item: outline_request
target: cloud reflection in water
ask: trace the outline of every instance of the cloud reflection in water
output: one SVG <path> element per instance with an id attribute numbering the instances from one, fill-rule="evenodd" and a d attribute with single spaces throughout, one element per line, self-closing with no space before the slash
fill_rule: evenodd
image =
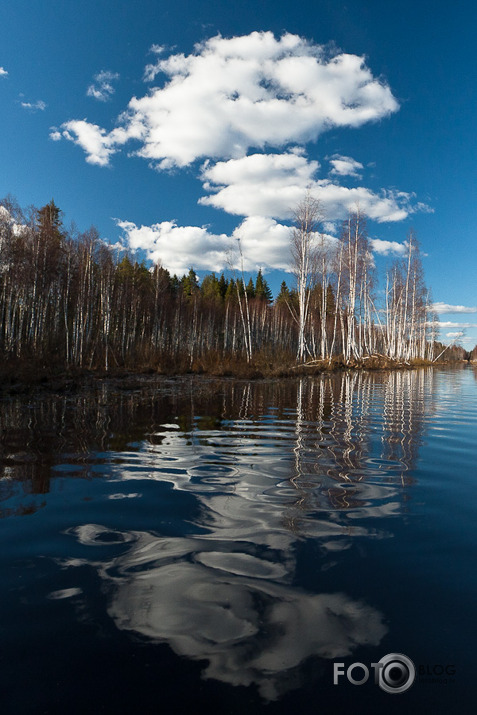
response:
<path id="1" fill-rule="evenodd" d="M 155 642 L 167 642 L 177 655 L 208 662 L 203 675 L 235 686 L 256 684 L 263 699 L 274 700 L 290 687 L 297 687 L 300 679 L 299 669 L 309 657 L 331 659 L 350 655 L 358 645 L 378 645 L 387 631 L 382 616 L 376 609 L 339 593 L 311 594 L 287 584 L 287 569 L 282 564 L 239 551 L 225 552 L 201 549 L 199 540 L 183 538 L 162 538 L 143 532 L 120 534 L 116 532 L 107 537 L 107 529 L 99 525 L 90 524 L 72 530 L 82 544 L 131 543 L 127 552 L 107 562 L 88 562 L 96 567 L 109 591 L 108 613 L 119 629 L 131 631 Z"/>

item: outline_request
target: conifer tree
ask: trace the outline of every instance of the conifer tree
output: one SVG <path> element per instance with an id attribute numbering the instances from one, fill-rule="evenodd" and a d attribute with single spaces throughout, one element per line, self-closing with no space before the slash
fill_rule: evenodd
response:
<path id="1" fill-rule="evenodd" d="M 227 293 L 228 282 L 225 278 L 224 273 L 222 273 L 219 280 L 219 289 L 222 299 L 225 299 L 226 291 Z"/>
<path id="2" fill-rule="evenodd" d="M 255 288 L 254 283 L 252 278 L 250 278 L 246 288 L 246 291 L 248 299 L 253 299 L 255 296 Z"/>
<path id="3" fill-rule="evenodd" d="M 280 291 L 276 299 L 276 303 L 279 304 L 285 303 L 289 300 L 290 296 L 290 291 L 285 281 L 282 281 Z"/>
<path id="4" fill-rule="evenodd" d="M 271 303 L 273 298 L 271 290 L 268 285 L 267 281 L 263 277 L 261 269 L 259 269 L 256 280 L 255 287 L 255 297 L 268 303 Z"/>

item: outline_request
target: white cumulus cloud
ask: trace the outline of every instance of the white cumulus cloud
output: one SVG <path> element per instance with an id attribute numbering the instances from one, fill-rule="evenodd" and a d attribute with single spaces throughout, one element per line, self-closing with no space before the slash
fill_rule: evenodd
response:
<path id="1" fill-rule="evenodd" d="M 280 223 L 272 218 L 263 216 L 251 216 L 244 219 L 231 235 L 211 233 L 207 227 L 187 226 L 180 226 L 174 221 L 167 221 L 149 226 L 138 226 L 132 222 L 117 220 L 117 224 L 123 231 L 124 244 L 133 251 L 142 250 L 146 252 L 147 258 L 178 275 L 184 274 L 192 267 L 197 270 L 220 271 L 230 268 L 241 269 L 242 265 L 245 271 L 274 270 L 293 271 L 290 247 L 291 227 Z M 325 244 L 332 250 L 337 244 L 337 238 L 324 233 Z"/>
<path id="2" fill-rule="evenodd" d="M 173 54 L 158 60 L 155 66 L 149 66 L 145 72 L 150 79 L 159 74 L 164 78 L 163 85 L 152 89 L 145 97 L 131 98 L 127 111 L 117 119 L 123 131 L 119 142 L 117 133 L 95 130 L 108 151 L 133 138 L 141 140 L 138 155 L 157 162 L 158 167 L 187 166 L 199 158 L 240 158 L 251 148 L 283 147 L 292 143 L 305 143 L 315 139 L 324 131 L 333 127 L 357 127 L 397 111 L 398 104 L 387 84 L 373 76 L 362 57 L 343 53 L 330 56 L 322 46 L 313 44 L 296 35 L 285 33 L 278 39 L 270 32 L 253 32 L 243 37 L 224 38 L 218 35 L 197 46 L 191 55 Z M 91 160 L 92 155 L 84 144 L 71 135 L 72 139 L 82 146 Z"/>
<path id="3" fill-rule="evenodd" d="M 108 167 L 114 154 L 126 147 L 159 171 L 185 167 L 202 160 L 199 176 L 205 193 L 198 202 L 240 217 L 242 221 L 231 235 L 216 234 L 204 226 L 181 226 L 173 220 L 142 226 L 119 220 L 130 248 L 144 250 L 149 258 L 180 274 L 193 266 L 199 270 L 222 270 L 229 262 L 230 251 L 240 237 L 247 271 L 260 267 L 290 270 L 289 228 L 285 224 L 308 191 L 321 202 L 326 223 L 322 230 L 330 234 L 357 205 L 363 214 L 378 222 L 399 222 L 415 211 L 431 210 L 426 205 L 417 203 L 414 195 L 400 191 L 373 191 L 365 186 L 346 187 L 339 183 L 345 176 L 360 180 L 364 165 L 349 156 L 330 155 L 331 171 L 327 179 L 319 177 L 320 163 L 307 159 L 305 146 L 326 131 L 338 127 L 358 127 L 394 113 L 400 108 L 387 83 L 373 75 L 363 57 L 330 50 L 288 32 L 277 38 L 272 32 L 253 32 L 245 36 L 226 38 L 218 35 L 196 46 L 191 54 L 174 53 L 156 44 L 149 49 L 155 56 L 145 69 L 144 80 L 154 84 L 144 96 L 133 97 L 111 131 L 85 119 L 72 119 L 50 130 L 51 140 L 67 139 L 82 148 L 89 163 Z M 87 93 L 103 101 L 111 96 L 116 75 L 103 70 Z M 403 253 L 403 245 L 374 239 L 373 248 L 377 253 Z"/>
<path id="4" fill-rule="evenodd" d="M 230 214 L 245 218 L 230 236 L 213 234 L 206 227 L 180 226 L 174 221 L 167 221 L 150 226 L 140 226 L 124 221 L 117 223 L 124 230 L 129 248 L 145 250 L 148 258 L 163 265 L 171 271 L 181 274 L 191 268 L 219 271 L 227 267 L 230 261 L 230 254 L 240 237 L 245 270 L 269 269 L 290 270 L 290 227 L 279 222 L 292 218 L 294 209 L 309 191 L 321 201 L 326 220 L 322 228 L 330 245 L 337 240 L 329 235 L 336 227 L 335 221 L 345 218 L 358 204 L 363 213 L 379 221 L 394 221 L 408 216 L 410 198 L 409 194 L 384 192 L 377 194 L 364 187 L 350 189 L 331 182 L 314 178 L 320 167 L 318 161 L 309 161 L 302 151 L 293 150 L 280 154 L 257 154 L 215 163 L 208 161 L 202 166 L 200 177 L 208 194 L 201 198 L 199 203 L 223 210 Z M 371 247 L 376 253 L 402 255 L 406 250 L 406 244 L 371 239 Z M 234 259 L 236 268 L 239 260 L 236 255 Z"/>
<path id="5" fill-rule="evenodd" d="M 297 204 L 309 190 L 321 203 L 327 221 L 343 219 L 358 205 L 363 213 L 378 222 L 393 222 L 403 220 L 413 211 L 412 195 L 404 192 L 384 191 L 376 193 L 365 187 L 346 187 L 326 179 L 314 179 L 319 167 L 319 162 L 309 161 L 302 153 L 287 152 L 280 154 L 255 154 L 214 164 L 206 163 L 202 169 L 202 178 L 205 189 L 211 193 L 200 199 L 199 203 L 223 209 L 230 214 L 245 216 L 263 215 L 281 219 L 290 218 Z"/>
<path id="6" fill-rule="evenodd" d="M 108 134 L 105 130 L 97 125 L 89 123 L 85 120 L 71 120 L 62 125 L 62 129 L 61 136 L 80 145 L 87 154 L 86 162 L 101 166 L 107 166 L 111 155 L 117 151 L 117 147 L 125 142 L 128 138 L 125 134 L 123 129 L 119 127 Z M 52 139 L 58 140 L 58 129 L 49 134 Z"/>
<path id="7" fill-rule="evenodd" d="M 358 206 L 361 212 L 378 223 L 387 222 L 397 222 L 406 218 L 411 211 L 411 204 L 412 196 L 404 192 L 399 192 L 384 190 L 377 193 L 365 187 L 345 187 L 327 180 L 320 180 L 310 187 L 313 193 L 322 203 L 326 217 L 333 219 L 343 219 Z"/>
<path id="8" fill-rule="evenodd" d="M 261 216 L 249 216 L 234 230 L 233 237 L 240 240 L 244 258 L 244 269 L 248 271 L 255 271 L 260 268 L 290 271 L 291 267 L 290 244 L 291 230 L 288 226 L 281 224 L 270 218 Z M 235 264 L 238 268 L 237 257 Z"/>
<path id="9" fill-rule="evenodd" d="M 313 176 L 319 168 L 318 162 L 314 161 L 309 162 L 304 156 L 294 153 L 281 154 L 257 154 L 214 164 L 206 164 L 202 170 L 202 179 L 206 190 L 214 192 L 200 199 L 199 203 L 223 209 L 229 214 L 247 216 L 261 215 L 278 218 L 287 218 L 292 215 L 294 206 L 302 199 L 307 188 L 313 184 Z"/>
<path id="10" fill-rule="evenodd" d="M 232 243 L 229 237 L 223 234 L 217 235 L 210 233 L 206 227 L 188 226 L 180 226 L 174 221 L 166 221 L 149 226 L 138 226 L 131 222 L 118 220 L 117 225 L 123 230 L 126 241 L 130 248 L 134 251 L 141 249 L 145 251 L 148 258 L 155 263 L 160 263 L 173 274 L 181 275 L 185 273 L 192 267 L 197 270 L 205 270 L 220 271 L 225 267 L 227 259 L 227 253 L 232 247 Z"/>
<path id="11" fill-rule="evenodd" d="M 241 268 L 239 241 L 243 256 L 243 268 L 248 271 L 255 271 L 260 268 L 271 269 L 290 270 L 290 227 L 281 224 L 272 219 L 261 216 L 253 216 L 245 219 L 234 231 L 231 235 L 211 233 L 207 227 L 189 226 L 180 226 L 174 221 L 166 221 L 150 226 L 138 226 L 132 222 L 117 220 L 117 225 L 123 230 L 125 242 L 131 250 L 136 251 L 140 249 L 146 252 L 147 257 L 155 263 L 160 263 L 172 273 L 179 275 L 186 273 L 192 265 L 196 270 L 219 271 L 232 267 Z"/>
<path id="12" fill-rule="evenodd" d="M 4 77 L 8 76 L 8 71 L 6 71 L 1 65 L 0 68 L 0 77 Z"/>

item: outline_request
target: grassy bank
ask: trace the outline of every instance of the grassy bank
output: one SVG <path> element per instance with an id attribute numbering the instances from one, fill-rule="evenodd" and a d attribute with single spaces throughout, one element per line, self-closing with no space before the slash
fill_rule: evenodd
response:
<path id="1" fill-rule="evenodd" d="M 409 369 L 445 363 L 433 363 L 421 360 L 405 362 L 390 359 L 380 355 L 366 356 L 359 360 L 344 361 L 342 357 L 335 357 L 329 360 L 310 360 L 298 365 L 289 354 L 271 354 L 266 352 L 256 354 L 249 363 L 240 356 L 210 354 L 205 358 L 194 359 L 184 356 L 178 360 L 166 359 L 153 364 L 149 363 L 119 366 L 115 365 L 107 371 L 102 367 L 80 368 L 67 368 L 60 364 L 46 364 L 33 361 L 17 361 L 0 365 L 0 393 L 11 394 L 26 392 L 35 387 L 42 387 L 55 391 L 66 391 L 99 379 L 110 378 L 121 380 L 133 379 L 139 375 L 162 376 L 205 375 L 213 377 L 231 377 L 242 379 L 284 378 L 302 376 L 310 376 L 343 370 L 384 370 Z"/>

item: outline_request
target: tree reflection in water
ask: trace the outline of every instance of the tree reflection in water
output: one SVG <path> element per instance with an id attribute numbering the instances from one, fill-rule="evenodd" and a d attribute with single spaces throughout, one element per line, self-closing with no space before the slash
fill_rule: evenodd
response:
<path id="1" fill-rule="evenodd" d="M 137 523 L 137 507 L 146 483 L 169 483 L 178 502 L 187 494 L 195 503 L 194 516 L 168 515 L 167 504 L 155 503 L 157 528 L 121 528 L 90 522 L 66 530 L 82 548 L 82 557 L 55 558 L 64 569 L 88 565 L 96 570 L 109 594 L 107 612 L 118 627 L 157 642 L 167 642 L 177 655 L 208 662 L 203 675 L 234 685 L 256 685 L 264 699 L 272 700 L 300 684 L 302 665 L 310 658 L 328 660 L 352 654 L 359 645 L 378 646 L 387 630 L 381 612 L 343 593 L 314 593 L 295 585 L 297 544 L 313 538 L 326 553 L 346 550 L 354 538 L 386 538 L 377 520 L 400 513 L 412 483 L 412 470 L 424 429 L 424 414 L 432 410 L 432 374 L 422 370 L 373 375 L 359 372 L 305 379 L 250 383 L 224 380 L 145 381 L 128 390 L 107 382 L 77 395 L 45 397 L 29 404 L 19 399 L 8 400 L 1 415 L 1 450 L 3 515 L 18 514 L 30 503 L 33 510 L 45 504 L 52 481 L 86 477 L 93 485 L 107 481 L 109 500 L 118 499 L 133 525 Z M 160 527 L 168 518 L 174 521 L 173 530 Z"/>

